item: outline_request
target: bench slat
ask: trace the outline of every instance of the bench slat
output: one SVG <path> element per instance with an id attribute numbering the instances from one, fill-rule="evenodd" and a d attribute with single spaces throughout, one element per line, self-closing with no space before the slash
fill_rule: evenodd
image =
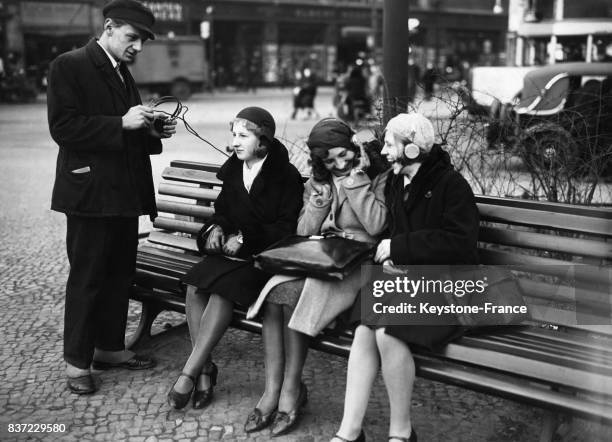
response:
<path id="1" fill-rule="evenodd" d="M 543 305 L 536 306 L 532 304 L 530 307 L 530 313 L 533 320 L 548 324 L 554 324 L 566 326 L 592 332 L 608 335 L 612 335 L 612 325 L 607 325 L 602 321 L 602 317 L 598 316 L 581 313 L 578 321 L 577 314 L 573 311 L 565 310 Z"/>
<path id="2" fill-rule="evenodd" d="M 179 252 L 172 250 L 163 249 L 155 246 L 145 244 L 139 247 L 138 251 L 139 255 L 143 254 L 146 256 L 157 256 L 161 259 L 165 259 L 174 261 L 183 262 L 187 265 L 192 265 L 200 261 L 202 258 L 201 256 L 183 252 Z"/>
<path id="3" fill-rule="evenodd" d="M 210 218 L 214 213 L 214 209 L 213 207 L 198 205 L 176 201 L 158 200 L 157 203 L 157 208 L 159 212 L 171 213 L 174 214 L 190 216 L 197 218 L 206 219 Z"/>
<path id="4" fill-rule="evenodd" d="M 514 230 L 488 227 L 480 227 L 479 234 L 479 241 L 526 248 L 540 249 L 555 252 L 560 252 L 577 255 L 608 259 L 612 259 L 612 242 L 606 243 L 592 240 L 572 238 Z"/>
<path id="5" fill-rule="evenodd" d="M 150 271 L 143 268 L 138 268 L 135 275 L 134 283 L 137 288 L 159 289 L 175 293 L 182 293 L 180 279 L 169 275 L 164 275 L 154 271 Z"/>
<path id="6" fill-rule="evenodd" d="M 582 345 L 577 341 L 570 340 L 565 342 L 553 341 L 540 337 L 527 336 L 516 333 L 514 334 L 490 334 L 487 336 L 489 341 L 503 343 L 507 345 L 516 347 L 520 352 L 524 349 L 537 350 L 542 356 L 542 358 L 551 357 L 555 359 L 564 358 L 567 363 L 571 363 L 575 367 L 584 369 L 593 370 L 594 365 L 598 366 L 599 372 L 603 374 L 612 375 L 612 354 L 609 348 L 604 348 L 596 352 L 592 351 L 592 347 Z"/>
<path id="7" fill-rule="evenodd" d="M 542 408 L 568 413 L 589 419 L 595 417 L 603 423 L 612 423 L 612 410 L 608 405 L 598 403 L 583 397 L 579 397 L 552 390 L 540 384 L 524 382 L 518 382 L 515 378 L 481 370 L 472 365 L 464 366 L 415 355 L 417 363 L 417 374 L 426 378 L 486 393 L 495 391 L 497 396 Z"/>
<path id="8" fill-rule="evenodd" d="M 193 265 L 187 262 L 181 261 L 173 261 L 157 255 L 153 255 L 143 254 L 138 257 L 139 268 L 155 271 L 163 275 L 168 275 L 177 278 L 181 278 Z"/>
<path id="9" fill-rule="evenodd" d="M 212 172 L 216 174 L 220 169 L 220 165 L 218 164 L 199 162 L 190 161 L 182 160 L 173 160 L 170 164 L 171 167 L 174 167 L 188 169 L 205 171 Z"/>
<path id="10" fill-rule="evenodd" d="M 160 195 L 166 195 L 187 198 L 210 202 L 214 202 L 220 192 L 218 189 L 208 189 L 176 184 L 164 183 L 163 182 L 159 184 L 159 189 L 158 191 Z"/>
<path id="11" fill-rule="evenodd" d="M 191 238 L 164 233 L 157 231 L 152 231 L 148 238 L 149 242 L 156 244 L 162 245 L 179 249 L 187 251 L 196 252 L 198 251 L 197 247 L 196 240 Z"/>
<path id="12" fill-rule="evenodd" d="M 530 273 L 554 276 L 564 278 L 570 265 L 574 265 L 577 271 L 576 280 L 592 284 L 599 284 L 610 285 L 610 268 L 608 267 L 568 262 L 558 259 L 526 255 L 479 247 L 479 254 L 482 262 L 488 265 L 513 265 L 513 269 Z"/>
<path id="13" fill-rule="evenodd" d="M 612 305 L 612 295 L 608 292 L 584 289 L 576 289 L 573 287 L 531 280 L 526 278 L 518 278 L 519 284 L 524 292 L 525 296 L 529 297 L 575 305 L 578 303 L 582 306 L 587 306 L 593 309 L 601 309 L 600 312 L 605 317 L 609 316 L 605 308 Z M 578 298 L 576 292 L 578 291 Z"/>
<path id="14" fill-rule="evenodd" d="M 588 213 L 592 212 L 596 213 L 601 217 L 596 217 L 568 213 L 561 216 L 559 213 L 551 210 L 535 210 L 526 208 L 478 203 L 478 206 L 482 221 L 488 221 L 546 228 L 556 228 L 583 233 L 612 236 L 612 209 L 598 208 L 592 208 Z M 574 211 L 578 213 L 582 213 L 579 209 Z"/>
<path id="15" fill-rule="evenodd" d="M 480 366 L 493 368 L 528 377 L 532 377 L 546 373 L 546 381 L 559 385 L 586 391 L 596 391 L 603 394 L 612 395 L 612 377 L 593 373 L 587 373 L 583 370 L 530 358 L 528 352 L 524 352 L 525 356 L 521 357 L 499 350 L 492 350 L 485 348 L 474 338 L 463 338 L 457 343 L 451 343 L 445 349 L 443 354 L 450 359 Z"/>
<path id="16" fill-rule="evenodd" d="M 203 185 L 216 186 L 220 187 L 222 185 L 222 181 L 217 178 L 215 173 L 207 171 L 203 171 L 197 170 L 172 167 L 166 167 L 162 174 L 162 178 L 172 181 L 176 181 L 192 183 Z"/>
<path id="17" fill-rule="evenodd" d="M 183 233 L 197 234 L 201 229 L 204 223 L 183 220 L 179 220 L 172 218 L 157 216 L 153 224 L 155 228 L 170 230 Z"/>
<path id="18" fill-rule="evenodd" d="M 612 347 L 610 345 L 609 336 L 603 337 L 591 334 L 579 334 L 567 329 L 563 332 L 559 332 L 559 330 L 550 330 L 546 328 L 533 328 L 524 328 L 516 334 L 540 341 L 552 342 L 552 341 L 561 343 L 563 345 L 577 345 L 588 349 L 596 353 L 608 352 L 612 351 Z"/>

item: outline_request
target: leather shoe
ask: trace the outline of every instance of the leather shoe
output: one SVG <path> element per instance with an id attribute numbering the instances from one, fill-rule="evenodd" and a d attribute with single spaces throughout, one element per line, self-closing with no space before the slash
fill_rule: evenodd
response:
<path id="1" fill-rule="evenodd" d="M 389 436 L 389 442 L 393 439 L 398 440 L 404 442 L 417 442 L 417 436 L 413 428 L 411 428 L 411 433 L 409 438 L 407 437 L 393 436 Z"/>
<path id="2" fill-rule="evenodd" d="M 67 377 L 67 386 L 69 390 L 73 393 L 81 395 L 90 394 L 94 393 L 97 389 L 92 374 L 86 374 L 86 375 L 75 377 Z"/>
<path id="3" fill-rule="evenodd" d="M 214 390 L 213 387 L 216 385 L 218 373 L 218 368 L 216 364 L 212 363 L 212 367 L 209 372 L 205 373 L 201 373 L 201 377 L 203 375 L 209 376 L 210 380 L 210 387 L 205 390 L 198 390 L 196 384 L 192 400 L 192 405 L 194 409 L 202 409 L 209 405 L 212 402 Z"/>
<path id="4" fill-rule="evenodd" d="M 255 408 L 248 416 L 244 428 L 245 432 L 248 433 L 252 432 L 259 431 L 269 426 L 272 422 L 276 412 L 276 409 L 264 415 L 259 408 Z"/>
<path id="5" fill-rule="evenodd" d="M 273 418 L 271 434 L 273 438 L 290 432 L 297 424 L 301 416 L 302 408 L 307 402 L 307 389 L 305 384 L 301 383 L 299 396 L 294 409 L 288 412 L 278 411 Z"/>
<path id="6" fill-rule="evenodd" d="M 156 362 L 154 359 L 139 355 L 135 354 L 133 357 L 125 361 L 116 363 L 112 362 L 93 361 L 92 368 L 96 370 L 106 370 L 114 368 L 122 368 L 130 370 L 142 370 L 152 368 L 156 366 Z"/>
<path id="7" fill-rule="evenodd" d="M 192 386 L 190 390 L 185 393 L 181 393 L 175 390 L 174 386 L 176 385 L 176 382 L 170 390 L 167 395 L 167 401 L 169 405 L 175 409 L 180 409 L 184 408 L 187 404 L 195 388 L 196 384 L 196 378 L 188 373 L 182 372 L 180 376 L 186 377 L 192 382 Z"/>

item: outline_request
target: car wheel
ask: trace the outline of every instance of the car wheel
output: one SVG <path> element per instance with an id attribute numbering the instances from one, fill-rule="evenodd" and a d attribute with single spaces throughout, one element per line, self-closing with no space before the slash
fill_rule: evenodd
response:
<path id="1" fill-rule="evenodd" d="M 518 151 L 526 166 L 529 170 L 536 171 L 541 171 L 546 170 L 557 174 L 562 173 L 570 175 L 577 173 L 580 166 L 580 161 L 576 142 L 568 131 L 557 125 L 552 123 L 539 123 L 524 130 L 519 139 Z"/>

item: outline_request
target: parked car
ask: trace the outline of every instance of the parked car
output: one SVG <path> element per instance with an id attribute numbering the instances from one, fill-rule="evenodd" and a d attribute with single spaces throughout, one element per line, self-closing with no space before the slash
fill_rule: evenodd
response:
<path id="1" fill-rule="evenodd" d="M 530 71 L 525 75 L 522 88 L 511 104 L 492 108 L 492 122 L 489 126 L 488 141 L 496 140 L 515 150 L 523 159 L 527 167 L 557 170 L 564 168 L 566 172 L 584 174 L 612 172 L 612 63 L 588 63 L 581 62 L 549 65 Z"/>

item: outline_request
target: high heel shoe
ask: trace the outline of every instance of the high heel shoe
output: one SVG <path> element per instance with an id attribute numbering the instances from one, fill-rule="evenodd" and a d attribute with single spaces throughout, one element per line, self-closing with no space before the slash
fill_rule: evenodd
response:
<path id="1" fill-rule="evenodd" d="M 273 418 L 271 434 L 273 438 L 290 432 L 297 424 L 302 413 L 302 408 L 307 402 L 307 389 L 304 383 L 300 383 L 300 392 L 294 409 L 288 412 L 278 411 Z"/>
<path id="2" fill-rule="evenodd" d="M 213 387 L 216 385 L 218 373 L 218 369 L 217 365 L 213 361 L 212 366 L 209 372 L 204 372 L 200 374 L 209 376 L 210 380 L 210 387 L 204 390 L 198 390 L 196 385 L 195 390 L 193 394 L 193 409 L 200 409 L 204 408 L 212 402 L 214 392 Z"/>
<path id="3" fill-rule="evenodd" d="M 276 412 L 276 408 L 269 413 L 263 414 L 259 408 L 255 408 L 248 416 L 244 428 L 245 432 L 249 433 L 262 430 L 272 424 Z"/>
<path id="4" fill-rule="evenodd" d="M 339 435 L 338 434 L 334 435 L 334 438 L 338 439 L 343 442 L 365 442 L 366 440 L 363 430 L 361 430 L 361 431 L 357 438 L 352 440 L 347 439 Z"/>
<path id="5" fill-rule="evenodd" d="M 189 391 L 185 393 L 181 393 L 175 390 L 174 387 L 176 384 L 176 382 L 168 393 L 167 397 L 167 401 L 170 406 L 176 409 L 180 409 L 184 408 L 187 404 L 196 386 L 196 381 L 195 377 L 182 371 L 181 376 L 187 377 L 192 383 L 192 387 Z"/>
<path id="6" fill-rule="evenodd" d="M 404 442 L 417 442 L 417 437 L 416 433 L 412 427 L 410 437 L 390 436 L 389 435 L 389 440 L 390 442 L 393 438 L 394 439 Z"/>

